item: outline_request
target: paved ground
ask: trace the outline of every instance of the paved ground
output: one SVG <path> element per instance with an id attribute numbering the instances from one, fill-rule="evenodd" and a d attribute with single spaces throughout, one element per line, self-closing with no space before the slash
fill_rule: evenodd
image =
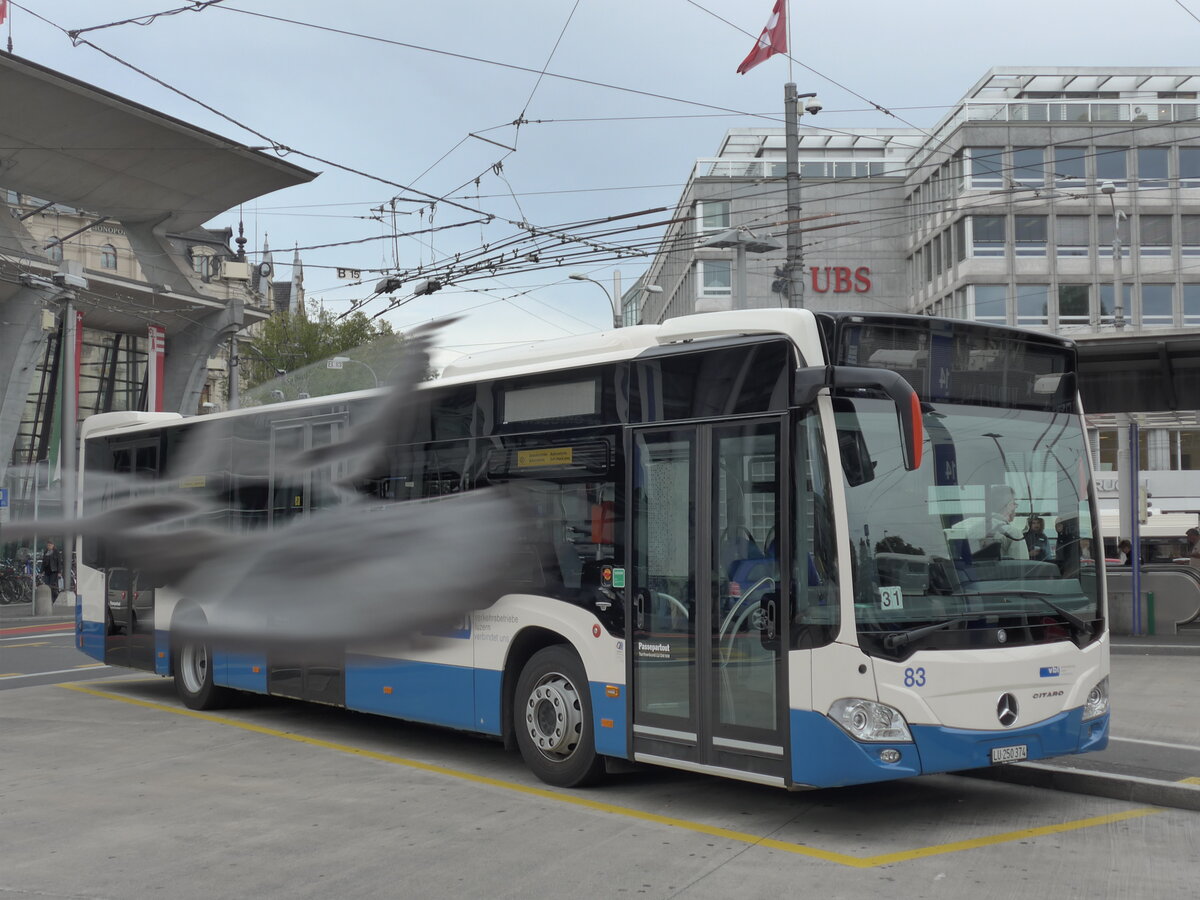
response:
<path id="1" fill-rule="evenodd" d="M 1112 739 L 1107 750 L 1082 756 L 1060 758 L 1048 763 L 1026 763 L 980 771 L 979 777 L 1175 808 L 1200 810 L 1200 702 L 1200 627 L 1169 636 L 1113 636 L 1111 695 L 1113 714 Z M 0 628 L 72 622 L 72 612 L 62 603 L 56 605 L 52 615 L 31 616 L 30 604 L 0 606 Z"/>

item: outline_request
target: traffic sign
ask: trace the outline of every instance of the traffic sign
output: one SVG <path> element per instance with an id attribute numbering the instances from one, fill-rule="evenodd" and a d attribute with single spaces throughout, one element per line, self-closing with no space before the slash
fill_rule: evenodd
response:
<path id="1" fill-rule="evenodd" d="M 4 508 L 8 506 L 8 490 L 5 488 L 0 488 L 0 508 Z"/>

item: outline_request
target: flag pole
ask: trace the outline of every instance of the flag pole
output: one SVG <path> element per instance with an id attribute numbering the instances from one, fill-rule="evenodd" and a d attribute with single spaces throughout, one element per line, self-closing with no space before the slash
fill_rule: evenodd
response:
<path id="1" fill-rule="evenodd" d="M 786 31 L 787 49 L 786 53 L 788 61 L 788 82 L 794 82 L 793 71 L 793 61 L 792 54 L 793 50 L 792 37 L 792 22 L 790 8 L 790 0 L 785 0 L 785 8 Z"/>

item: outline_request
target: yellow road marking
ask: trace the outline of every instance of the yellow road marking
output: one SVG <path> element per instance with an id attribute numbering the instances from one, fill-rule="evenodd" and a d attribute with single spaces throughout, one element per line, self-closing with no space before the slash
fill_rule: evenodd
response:
<path id="1" fill-rule="evenodd" d="M 1200 776 L 1193 776 L 1181 780 L 1179 783 L 1192 784 L 1196 785 L 1200 785 Z"/>
<path id="2" fill-rule="evenodd" d="M 11 644 L 5 649 L 46 646 L 51 643 L 43 641 L 41 642 L 15 644 Z"/>
<path id="3" fill-rule="evenodd" d="M 9 677 L 15 676 L 21 674 L 26 674 L 24 673 L 0 673 L 0 678 Z"/>
<path id="4" fill-rule="evenodd" d="M 972 839 L 867 857 L 860 857 L 644 811 L 471 773 L 344 744 L 305 736 L 211 714 L 118 695 L 76 683 L 68 683 L 57 687 L 154 710 L 162 711 L 308 745 L 478 784 L 630 818 L 679 828 L 687 831 L 759 846 L 856 868 L 868 868 L 1104 825 L 1164 812 L 1161 808 L 1149 807 Z"/>

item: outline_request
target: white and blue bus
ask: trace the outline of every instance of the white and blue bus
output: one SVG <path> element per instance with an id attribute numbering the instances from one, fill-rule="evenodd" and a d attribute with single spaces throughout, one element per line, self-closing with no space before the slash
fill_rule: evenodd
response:
<path id="1" fill-rule="evenodd" d="M 81 541 L 77 609 L 79 647 L 97 660 L 173 676 L 181 700 L 195 709 L 217 706 L 234 690 L 314 700 L 364 712 L 486 734 L 517 747 L 536 776 L 556 786 L 586 785 L 625 760 L 792 788 L 849 785 L 1100 750 L 1107 745 L 1109 646 L 1102 557 L 1085 549 L 1099 538 L 1089 456 L 1076 385 L 1074 345 L 1056 336 L 931 317 L 755 310 L 706 314 L 466 357 L 420 388 L 419 421 L 389 445 L 386 468 L 356 487 L 383 503 L 422 500 L 490 485 L 526 481 L 538 507 L 538 524 L 520 536 L 532 561 L 502 596 L 484 597 L 459 628 L 392 648 L 345 646 L 315 662 L 243 646 L 233 651 L 181 630 L 188 602 L 172 584 L 144 585 L 109 552 Z M 171 465 L 180 433 L 229 421 L 242 446 L 301 449 L 331 442 L 363 416 L 375 392 L 359 392 L 193 418 L 131 413 L 95 417 L 84 424 L 84 488 L 92 472 L 140 472 L 171 486 L 205 483 Z M 264 529 L 319 512 L 329 496 L 315 478 L 298 481 L 270 464 L 255 480 L 223 491 L 231 529 Z M 1051 555 L 1026 535 L 1034 518 L 1058 540 Z"/>

